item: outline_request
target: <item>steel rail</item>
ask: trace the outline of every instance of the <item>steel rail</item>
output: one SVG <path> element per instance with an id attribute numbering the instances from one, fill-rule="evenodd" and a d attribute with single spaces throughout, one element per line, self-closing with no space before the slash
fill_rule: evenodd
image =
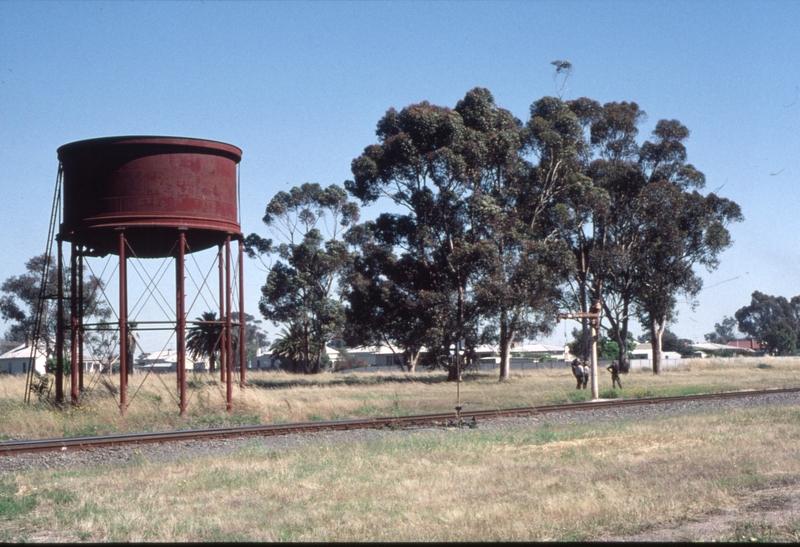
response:
<path id="1" fill-rule="evenodd" d="M 0 443 L 0 456 L 10 456 L 26 453 L 92 449 L 190 440 L 202 440 L 254 436 L 266 436 L 388 427 L 392 428 L 427 425 L 451 425 L 456 423 L 456 412 L 419 415 L 286 423 L 170 431 L 153 433 L 145 433 L 4 442 Z M 462 411 L 461 417 L 463 421 L 495 418 L 536 415 L 572 411 L 586 411 L 599 409 L 687 402 L 716 399 L 726 399 L 800 392 L 800 387 L 716 393 L 683 396 L 658 397 L 633 399 L 604 399 L 592 401 L 502 409 Z"/>

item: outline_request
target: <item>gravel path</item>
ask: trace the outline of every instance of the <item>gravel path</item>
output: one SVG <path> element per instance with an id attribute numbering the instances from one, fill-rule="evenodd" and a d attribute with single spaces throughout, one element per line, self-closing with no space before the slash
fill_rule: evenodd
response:
<path id="1" fill-rule="evenodd" d="M 154 463 L 208 456 L 220 456 L 235 453 L 242 449 L 258 446 L 273 450 L 288 449 L 310 445 L 349 443 L 421 432 L 432 435 L 458 434 L 469 429 L 463 429 L 427 426 L 399 430 L 379 429 L 367 429 L 278 436 L 174 442 L 77 451 L 0 456 L 0 474 L 30 469 L 56 469 L 86 466 L 101 466 L 130 465 L 142 459 Z M 581 411 L 568 411 L 539 416 L 487 419 L 478 422 L 478 429 L 488 431 L 512 428 L 536 428 L 544 422 L 585 424 L 627 418 L 665 416 L 724 408 L 800 404 L 800 392 L 739 398 L 696 401 Z"/>

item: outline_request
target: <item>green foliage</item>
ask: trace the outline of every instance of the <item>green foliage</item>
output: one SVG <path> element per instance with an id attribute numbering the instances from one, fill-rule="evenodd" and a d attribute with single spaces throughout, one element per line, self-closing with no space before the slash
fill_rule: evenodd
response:
<path id="1" fill-rule="evenodd" d="M 245 313 L 245 322 L 246 327 L 245 334 L 245 360 L 250 361 L 256 358 L 258 354 L 258 350 L 266 347 L 268 343 L 267 335 L 261 328 L 262 321 L 249 314 Z"/>
<path id="2" fill-rule="evenodd" d="M 714 327 L 715 331 L 704 335 L 705 340 L 710 343 L 725 344 L 737 338 L 736 333 L 738 332 L 737 325 L 737 320 L 733 317 L 724 316 L 721 323 L 716 323 Z"/>
<path id="3" fill-rule="evenodd" d="M 281 364 L 281 368 L 296 373 L 298 372 L 298 363 L 302 356 L 303 336 L 301 325 L 297 324 L 292 324 L 289 330 L 282 329 L 279 337 L 275 339 L 270 347 L 273 365 L 277 359 Z"/>
<path id="4" fill-rule="evenodd" d="M 57 367 L 57 360 L 54 356 L 46 359 L 45 365 L 45 369 L 48 374 L 55 374 Z M 67 358 L 63 358 L 63 371 L 71 370 L 71 359 Z"/>
<path id="5" fill-rule="evenodd" d="M 247 238 L 247 252 L 251 257 L 263 251 L 278 255 L 279 259 L 270 269 L 258 308 L 263 316 L 274 323 L 288 325 L 290 331 L 298 333 L 303 365 L 306 373 L 316 373 L 321 370 L 326 342 L 343 328 L 345 319 L 344 308 L 334 294 L 339 277 L 353 258 L 341 238 L 341 231 L 358 221 L 358 206 L 348 201 L 345 191 L 335 184 L 323 189 L 319 184 L 306 183 L 287 192 L 278 192 L 267 205 L 264 222 L 282 241 L 276 246 L 254 234 Z M 327 241 L 320 228 L 327 228 Z"/>
<path id="6" fill-rule="evenodd" d="M 639 141 L 639 129 L 647 114 L 634 102 L 599 103 L 586 97 L 564 102 L 559 95 L 573 67 L 568 61 L 554 61 L 558 97 L 544 97 L 532 102 L 526 124 L 497 105 L 489 89 L 473 88 L 452 109 L 424 102 L 390 110 L 377 122 L 377 140 L 351 162 L 352 180 L 345 181 L 345 189 L 366 206 L 385 196 L 401 209 L 356 226 L 357 208 L 345 200 L 342 189 L 308 184 L 274 196 L 263 220 L 282 239 L 279 245 L 254 235 L 247 238 L 248 254 L 275 253 L 282 259 L 271 267 L 260 305 L 263 316 L 272 321 L 301 327 L 304 365 L 318 371 L 324 343 L 337 333 L 351 345 L 391 344 L 402 348 L 405 363 L 448 368 L 455 377 L 449 346 L 462 339 L 468 349 L 489 342 L 500 344 L 501 356 L 512 342 L 550 332 L 558 307 L 586 312 L 594 299 L 603 300 L 603 329 L 611 340 L 601 356 L 619 360 L 622 372 L 628 370 L 629 321 L 632 316 L 657 334 L 671 321 L 678 296 L 693 300 L 703 286 L 693 267 L 717 268 L 719 254 L 732 244 L 727 225 L 743 220 L 738 205 L 713 193 L 703 194 L 705 176 L 687 161 L 688 129 L 676 120 L 659 120 L 648 140 Z M 318 228 L 327 210 L 343 220 L 327 224 L 350 228 L 343 237 L 354 253 L 335 237 L 327 243 Z M 332 297 L 331 288 L 339 282 L 345 306 Z M 570 345 L 574 355 L 585 356 L 586 343 Z M 509 370 L 503 357 L 501 377 Z"/>
<path id="7" fill-rule="evenodd" d="M 194 359 L 209 359 L 209 367 L 211 371 L 215 370 L 215 364 L 222 350 L 222 341 L 223 325 L 221 320 L 218 320 L 215 312 L 210 311 L 202 313 L 201 317 L 197 317 L 194 323 L 187 329 L 186 342 L 186 348 L 190 356 Z"/>
<path id="8" fill-rule="evenodd" d="M 795 355 L 800 334 L 800 296 L 796 296 L 789 300 L 782 296 L 777 297 L 754 291 L 752 296 L 750 305 L 740 308 L 735 314 L 739 326 L 739 330 L 759 341 L 766 348 L 768 352 L 779 355 Z"/>
<path id="9" fill-rule="evenodd" d="M 547 205 L 568 183 L 574 168 L 564 161 L 551 166 L 553 158 L 570 153 L 569 109 L 545 101 L 531 112 L 535 119 L 527 130 L 511 113 L 497 106 L 489 90 L 475 87 L 452 109 L 423 102 L 398 110 L 390 109 L 378 123 L 379 143 L 366 148 L 352 163 L 353 180 L 345 182 L 347 190 L 367 204 L 384 194 L 407 210 L 407 214 L 385 214 L 351 232 L 350 241 L 362 249 L 348 278 L 350 308 L 348 339 L 360 343 L 394 342 L 404 348 L 408 362 L 414 360 L 422 344 L 429 348 L 428 365 L 454 367 L 446 352 L 456 340 L 465 340 L 468 348 L 477 344 L 481 320 L 489 326 L 482 332 L 483 341 L 498 341 L 503 351 L 514 339 L 550 332 L 562 281 L 574 261 L 566 246 L 553 238 Z M 525 159 L 528 149 L 542 155 L 538 167 Z M 563 141 L 556 152 L 553 142 Z"/>
<path id="10" fill-rule="evenodd" d="M 603 345 L 599 353 L 599 359 L 604 360 L 615 360 L 619 358 L 619 345 L 614 341 L 606 341 Z"/>
<path id="11" fill-rule="evenodd" d="M 40 338 L 49 346 L 50 341 L 55 339 L 57 319 L 56 301 L 49 297 L 58 293 L 55 260 L 42 254 L 29 259 L 25 264 L 25 273 L 7 278 L 0 287 L 0 318 L 9 323 L 9 327 L 3 338 L 7 340 L 22 342 L 33 337 L 40 297 L 44 294 L 46 299 L 42 304 L 42 312 L 39 325 Z M 84 278 L 83 307 L 85 317 L 101 320 L 111 317 L 111 310 L 106 305 L 102 295 L 103 284 L 97 277 L 90 275 Z M 64 270 L 64 279 L 69 279 L 70 270 L 67 266 Z M 65 322 L 68 315 L 68 310 L 65 310 Z M 44 288 L 41 287 L 44 279 Z"/>

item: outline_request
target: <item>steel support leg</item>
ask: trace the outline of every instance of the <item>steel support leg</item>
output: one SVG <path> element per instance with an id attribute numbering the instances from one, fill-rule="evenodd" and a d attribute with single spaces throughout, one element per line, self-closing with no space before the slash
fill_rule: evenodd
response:
<path id="1" fill-rule="evenodd" d="M 77 406 L 79 401 L 79 395 L 78 390 L 79 386 L 78 377 L 79 366 L 78 353 L 78 303 L 77 276 L 78 272 L 77 257 L 77 246 L 74 242 L 71 244 L 70 289 L 70 324 L 71 388 L 71 401 L 73 406 Z"/>
<path id="2" fill-rule="evenodd" d="M 84 330 L 84 284 L 83 280 L 84 268 L 83 246 L 79 246 L 77 250 L 78 258 L 78 338 L 79 386 L 79 390 L 84 391 L 84 357 L 83 352 Z"/>
<path id="3" fill-rule="evenodd" d="M 245 390 L 246 348 L 246 324 L 244 306 L 244 243 L 241 238 L 238 243 L 239 277 L 239 320 L 240 324 L 239 331 L 240 373 L 240 388 Z"/>
<path id="4" fill-rule="evenodd" d="M 226 344 L 226 393 L 227 413 L 233 413 L 232 400 L 232 363 L 233 359 L 232 342 L 232 312 L 231 307 L 232 303 L 231 286 L 231 255 L 230 244 L 231 238 L 228 234 L 225 243 L 226 267 L 226 281 L 225 285 L 226 301 L 225 330 Z"/>
<path id="5" fill-rule="evenodd" d="M 185 301 L 185 278 L 184 274 L 185 264 L 185 249 L 186 243 L 185 234 L 182 230 L 179 235 L 178 250 L 178 255 L 176 265 L 177 323 L 177 358 L 178 376 L 180 396 L 180 414 L 182 418 L 187 418 L 186 409 L 186 324 Z"/>
<path id="6" fill-rule="evenodd" d="M 56 368 L 55 372 L 56 392 L 56 402 L 59 404 L 63 403 L 64 397 L 63 386 L 64 358 L 64 323 L 63 319 L 64 309 L 63 301 L 64 297 L 63 290 L 63 257 L 62 242 L 59 237 L 57 248 L 57 307 L 56 330 Z"/>
<path id="7" fill-rule="evenodd" d="M 219 322 L 224 321 L 225 315 L 225 304 L 224 261 L 224 248 L 221 243 L 218 250 L 219 289 Z M 218 345 L 219 353 L 220 380 L 221 384 L 225 382 L 227 369 L 226 364 L 226 340 L 225 331 L 224 327 L 220 330 L 221 334 Z"/>
<path id="8" fill-rule="evenodd" d="M 120 405 L 121 415 L 125 416 L 127 402 L 128 335 L 127 312 L 127 286 L 126 263 L 126 241 L 124 231 L 120 231 L 119 238 L 119 309 L 120 354 L 119 356 L 120 362 Z"/>

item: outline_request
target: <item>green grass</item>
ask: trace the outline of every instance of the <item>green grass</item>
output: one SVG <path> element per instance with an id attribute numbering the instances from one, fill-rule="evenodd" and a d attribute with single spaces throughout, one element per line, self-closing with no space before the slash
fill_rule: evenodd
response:
<path id="1" fill-rule="evenodd" d="M 0 520 L 14 520 L 25 514 L 31 512 L 37 505 L 39 501 L 36 495 L 19 495 L 19 489 L 11 478 L 0 478 Z"/>
<path id="2" fill-rule="evenodd" d="M 34 528 L 62 541 L 410 541 L 585 541 L 700 519 L 769 485 L 793 488 L 800 471 L 800 463 L 792 455 L 799 436 L 795 425 L 800 417 L 797 407 L 748 408 L 599 422 L 587 426 L 550 419 L 507 430 L 453 429 L 406 431 L 370 440 L 343 444 L 311 444 L 295 449 L 268 449 L 253 438 L 231 455 L 121 467 L 27 471 L 0 480 L 0 500 L 27 501 L 0 517 L 0 540 L 17 542 L 31 538 Z M 797 541 L 798 523 L 772 527 L 745 520 L 716 539 L 772 541 Z"/>

